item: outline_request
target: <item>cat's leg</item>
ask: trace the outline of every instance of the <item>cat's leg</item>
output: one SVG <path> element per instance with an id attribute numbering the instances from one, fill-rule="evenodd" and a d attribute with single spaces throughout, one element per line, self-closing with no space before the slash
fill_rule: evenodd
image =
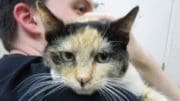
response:
<path id="1" fill-rule="evenodd" d="M 146 87 L 143 91 L 141 96 L 142 96 L 143 101 L 169 101 L 171 100 L 167 100 L 169 99 L 165 96 L 161 94 L 155 90 L 149 87 Z"/>

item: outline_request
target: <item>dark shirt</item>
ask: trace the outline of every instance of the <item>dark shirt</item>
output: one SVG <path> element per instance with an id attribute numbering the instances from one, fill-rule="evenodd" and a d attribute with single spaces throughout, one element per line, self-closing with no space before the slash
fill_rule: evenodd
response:
<path id="1" fill-rule="evenodd" d="M 16 87 L 17 89 L 17 85 L 27 78 L 35 74 L 42 73 L 49 73 L 49 68 L 45 67 L 42 63 L 42 59 L 41 57 L 33 56 L 25 56 L 17 54 L 12 54 L 14 55 L 6 55 L 2 58 L 0 60 L 0 101 L 18 101 L 21 96 L 26 92 L 28 88 L 26 88 L 22 90 L 15 90 Z M 94 93 L 93 95 L 86 96 L 88 95 L 78 95 L 74 93 L 70 90 L 67 90 L 62 93 L 55 92 L 47 96 L 44 96 L 42 100 L 45 101 L 105 101 L 98 93 Z M 138 98 L 129 92 L 125 90 L 120 91 L 129 99 L 129 101 L 139 101 Z M 33 99 L 33 101 L 39 101 L 38 98 L 37 99 Z M 37 97 L 39 97 L 43 96 L 44 93 L 42 93 L 42 94 Z M 27 99 L 22 100 L 24 101 L 28 101 L 28 97 Z M 121 100 L 123 101 L 127 101 L 128 100 Z"/>

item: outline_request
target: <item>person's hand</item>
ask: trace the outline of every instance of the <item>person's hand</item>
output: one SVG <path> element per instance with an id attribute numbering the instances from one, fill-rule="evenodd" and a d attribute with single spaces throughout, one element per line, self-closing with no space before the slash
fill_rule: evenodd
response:
<path id="1" fill-rule="evenodd" d="M 116 20 L 116 18 L 107 13 L 102 13 L 95 12 L 91 12 L 84 14 L 84 15 L 77 18 L 78 19 L 73 19 L 72 21 L 68 22 L 65 23 L 71 23 L 79 21 L 78 22 L 80 21 L 81 23 L 81 19 L 83 21 L 89 20 L 94 21 L 95 20 L 108 21 L 112 21 Z"/>

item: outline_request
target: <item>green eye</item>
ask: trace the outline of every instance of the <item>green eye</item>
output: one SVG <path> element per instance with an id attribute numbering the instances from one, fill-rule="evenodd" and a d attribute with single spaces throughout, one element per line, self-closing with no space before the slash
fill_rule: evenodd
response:
<path id="1" fill-rule="evenodd" d="M 73 53 L 67 52 L 61 52 L 60 55 L 62 61 L 65 62 L 73 62 L 75 59 L 75 57 Z"/>
<path id="2" fill-rule="evenodd" d="M 98 53 L 95 58 L 96 61 L 100 63 L 106 63 L 110 61 L 110 55 L 107 53 Z"/>

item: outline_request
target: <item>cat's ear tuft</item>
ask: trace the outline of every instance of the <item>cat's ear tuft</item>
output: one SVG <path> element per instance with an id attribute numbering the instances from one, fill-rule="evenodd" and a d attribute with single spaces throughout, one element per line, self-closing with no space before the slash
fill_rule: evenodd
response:
<path id="1" fill-rule="evenodd" d="M 121 19 L 122 23 L 120 27 L 123 29 L 121 30 L 124 30 L 126 32 L 130 32 L 133 24 L 137 15 L 139 10 L 139 6 L 137 6 L 131 10 L 125 17 Z"/>
<path id="2" fill-rule="evenodd" d="M 109 31 L 113 33 L 114 34 L 116 34 L 111 36 L 115 36 L 120 38 L 119 39 L 125 43 L 124 45 L 126 46 L 128 44 L 129 40 L 129 34 L 131 30 L 133 24 L 138 13 L 139 9 L 139 7 L 137 6 L 134 8 L 125 16 L 124 17 L 110 23 Z"/>
<path id="3" fill-rule="evenodd" d="M 111 27 L 115 27 L 114 28 L 124 32 L 130 32 L 133 24 L 137 15 L 139 10 L 139 6 L 137 6 L 131 10 L 127 15 L 122 18 L 115 21 L 111 23 Z"/>
<path id="4" fill-rule="evenodd" d="M 37 10 L 40 15 L 42 22 L 45 29 L 47 36 L 46 36 L 47 38 L 46 37 L 47 41 L 50 41 L 49 39 L 52 39 L 52 38 L 48 38 L 47 36 L 53 36 L 53 34 L 57 34 L 58 31 L 59 33 L 63 31 L 64 27 L 66 26 L 64 25 L 63 21 L 60 20 L 61 20 L 54 16 L 49 9 L 46 6 L 41 0 L 38 0 L 36 1 L 36 7 L 37 7 Z M 52 35 L 48 35 L 48 34 L 52 34 Z"/>

